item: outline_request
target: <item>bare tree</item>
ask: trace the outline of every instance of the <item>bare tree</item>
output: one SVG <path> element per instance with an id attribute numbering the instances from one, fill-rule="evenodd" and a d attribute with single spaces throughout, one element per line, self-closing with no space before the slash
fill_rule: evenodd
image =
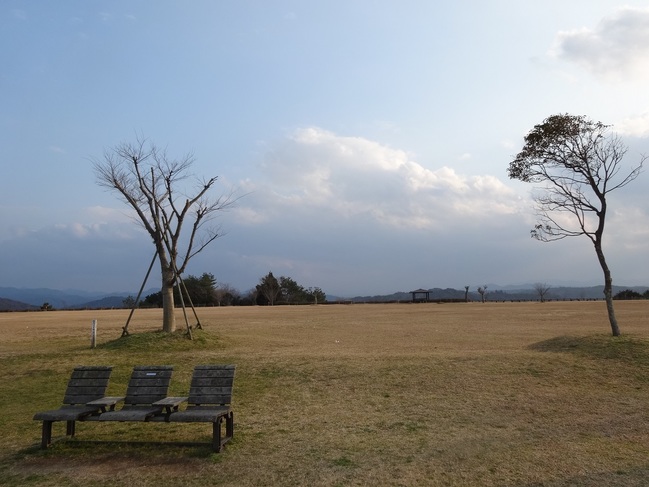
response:
<path id="1" fill-rule="evenodd" d="M 485 304 L 487 291 L 487 285 L 480 287 L 479 286 L 477 290 L 481 297 L 481 302 Z"/>
<path id="2" fill-rule="evenodd" d="M 138 138 L 135 143 L 123 143 L 105 151 L 102 159 L 93 161 L 98 184 L 116 192 L 137 214 L 137 221 L 146 229 L 153 241 L 161 267 L 163 311 L 163 331 L 172 332 L 176 330 L 173 289 L 179 277 L 184 271 L 191 258 L 203 250 L 220 235 L 217 228 L 205 226 L 220 212 L 232 204 L 232 195 L 221 196 L 212 201 L 206 196 L 217 181 L 217 177 L 199 180 L 194 195 L 187 196 L 179 184 L 190 176 L 189 171 L 194 161 L 193 156 L 189 154 L 180 159 L 170 159 L 164 150 L 160 150 L 153 144 L 148 144 L 146 140 Z M 186 225 L 188 232 L 182 232 Z"/>
<path id="3" fill-rule="evenodd" d="M 546 297 L 548 293 L 551 288 L 551 286 L 545 283 L 538 282 L 534 284 L 534 288 L 537 293 L 539 296 L 541 302 L 545 302 Z"/>
<path id="4" fill-rule="evenodd" d="M 589 120 L 585 117 L 562 114 L 549 117 L 541 124 L 535 126 L 525 137 L 525 145 L 508 167 L 509 177 L 526 182 L 545 184 L 533 194 L 539 221 L 531 231 L 532 238 L 545 242 L 559 240 L 568 237 L 585 235 L 591 240 L 604 275 L 604 292 L 611 329 L 614 336 L 620 336 L 620 331 L 614 311 L 612 296 L 612 277 L 603 252 L 602 243 L 607 212 L 607 197 L 609 193 L 625 186 L 638 176 L 646 157 L 642 157 L 640 163 L 627 174 L 620 176 L 620 164 L 627 150 L 617 135 L 609 133 L 609 126 Z"/>
<path id="5" fill-rule="evenodd" d="M 228 284 L 220 284 L 215 291 L 215 295 L 219 306 L 226 305 L 231 305 L 235 301 L 240 300 L 241 294 L 237 289 L 232 286 Z"/>

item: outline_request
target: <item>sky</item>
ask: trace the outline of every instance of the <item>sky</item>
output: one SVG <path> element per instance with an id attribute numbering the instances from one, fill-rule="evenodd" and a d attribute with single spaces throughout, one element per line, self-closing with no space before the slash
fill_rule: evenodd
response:
<path id="1" fill-rule="evenodd" d="M 214 221 L 224 234 L 190 262 L 187 274 L 212 273 L 218 282 L 246 292 L 269 272 L 340 297 L 391 293 L 419 289 L 533 283 L 596 285 L 604 281 L 592 244 L 585 236 L 546 244 L 529 238 L 535 221 L 531 185 L 508 179 L 507 166 L 522 146 L 525 134 L 552 114 L 569 113 L 608 123 L 628 148 L 623 166 L 630 171 L 649 151 L 649 11 L 647 1 L 565 0 L 481 0 L 431 1 L 339 0 L 317 1 L 136 0 L 88 1 L 4 0 L 0 5 L 0 228 L 0 287 L 76 289 L 109 293 L 139 289 L 155 249 L 150 238 L 117 195 L 99 186 L 92 165 L 118 144 L 144 138 L 178 158 L 193 154 L 192 174 L 199 178 L 219 176 L 212 196 L 234 193 L 237 202 Z M 616 285 L 649 285 L 649 176 L 643 172 L 632 184 L 610 195 L 604 250 Z M 153 273 L 146 287 L 159 287 L 159 274 Z"/>

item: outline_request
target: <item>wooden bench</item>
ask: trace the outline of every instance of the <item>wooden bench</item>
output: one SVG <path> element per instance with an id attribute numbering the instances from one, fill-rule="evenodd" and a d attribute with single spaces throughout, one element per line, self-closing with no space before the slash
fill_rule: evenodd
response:
<path id="1" fill-rule="evenodd" d="M 220 452 L 223 446 L 234 437 L 234 416 L 231 407 L 232 390 L 235 372 L 235 365 L 199 365 L 194 368 L 186 409 L 181 411 L 169 411 L 166 420 L 170 422 L 185 422 L 190 423 L 199 422 L 212 423 L 212 449 L 216 452 Z M 222 431 L 222 425 L 225 420 L 225 435 Z"/>
<path id="2" fill-rule="evenodd" d="M 62 409 L 35 414 L 34 419 L 43 420 L 43 434 L 42 447 L 46 448 L 51 442 L 51 425 L 53 421 L 68 421 L 68 435 L 74 436 L 74 421 L 114 421 L 212 423 L 212 447 L 215 452 L 220 452 L 223 446 L 234 437 L 234 416 L 231 407 L 231 401 L 235 369 L 235 365 L 199 365 L 194 368 L 188 397 L 168 397 L 167 394 L 173 370 L 173 366 L 136 366 L 133 371 L 124 397 L 103 397 L 107 385 L 111 367 L 78 367 L 73 374 L 74 384 L 71 379 Z M 100 371 L 106 376 L 101 384 L 99 378 L 93 379 L 98 388 L 90 390 L 89 381 L 91 370 L 98 376 Z M 115 405 L 124 400 L 124 404 L 119 410 L 115 410 Z M 181 411 L 178 407 L 184 402 L 188 403 L 186 409 Z M 85 387 L 80 386 L 82 378 L 86 380 Z M 104 386 L 99 390 L 99 385 Z"/>
<path id="3" fill-rule="evenodd" d="M 108 366 L 80 366 L 74 368 L 66 389 L 62 405 L 59 409 L 39 412 L 34 415 L 33 420 L 43 421 L 41 448 L 47 448 L 52 443 L 52 424 L 57 421 L 67 421 L 66 435 L 72 437 L 75 433 L 75 422 L 93 414 L 99 414 L 109 408 L 113 409 L 119 398 L 109 398 L 104 396 L 108 385 L 112 367 Z"/>

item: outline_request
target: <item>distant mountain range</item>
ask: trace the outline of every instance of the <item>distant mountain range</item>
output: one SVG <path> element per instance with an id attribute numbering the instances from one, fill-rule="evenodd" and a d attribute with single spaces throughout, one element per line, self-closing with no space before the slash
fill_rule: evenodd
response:
<path id="1" fill-rule="evenodd" d="M 24 288 L 0 287 L 0 311 L 12 311 L 38 309 L 45 303 L 49 303 L 54 309 L 90 309 L 123 307 L 123 300 L 129 296 L 135 297 L 137 293 L 122 292 L 108 293 L 89 292 L 78 290 L 57 290 L 45 288 L 38 288 L 34 289 Z M 159 289 L 151 289 L 143 292 L 142 299 L 146 296 L 159 291 Z"/>
<path id="2" fill-rule="evenodd" d="M 0 298 L 0 311 L 23 311 L 36 310 L 40 308 L 37 306 L 28 304 L 10 299 Z"/>

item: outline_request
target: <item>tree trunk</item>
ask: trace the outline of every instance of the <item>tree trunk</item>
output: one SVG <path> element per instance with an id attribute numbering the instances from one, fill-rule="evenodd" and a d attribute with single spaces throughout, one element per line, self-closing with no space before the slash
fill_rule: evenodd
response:
<path id="1" fill-rule="evenodd" d="M 598 240 L 595 244 L 595 248 L 597 256 L 604 274 L 605 281 L 604 292 L 607 310 L 613 336 L 620 336 L 621 332 L 614 311 L 612 291 L 612 276 L 601 247 L 601 241 Z"/>
<path id="2" fill-rule="evenodd" d="M 174 273 L 169 269 L 164 269 L 162 279 L 162 289 L 163 311 L 163 331 L 171 333 L 176 330 L 174 299 Z"/>

